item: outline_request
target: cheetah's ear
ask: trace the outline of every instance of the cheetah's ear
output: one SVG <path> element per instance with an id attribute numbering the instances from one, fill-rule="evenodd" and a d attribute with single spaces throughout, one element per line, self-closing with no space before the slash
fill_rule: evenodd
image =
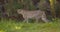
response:
<path id="1" fill-rule="evenodd" d="M 18 9 L 17 12 L 21 12 L 21 9 Z"/>

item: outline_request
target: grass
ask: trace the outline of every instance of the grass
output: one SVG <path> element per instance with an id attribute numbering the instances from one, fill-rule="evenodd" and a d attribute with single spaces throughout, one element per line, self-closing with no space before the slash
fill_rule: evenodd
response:
<path id="1" fill-rule="evenodd" d="M 59 23 L 60 20 L 54 20 L 53 22 L 47 23 L 27 23 L 17 22 L 13 20 L 8 20 L 10 21 L 6 20 L 1 20 L 0 23 L 0 32 L 60 32 L 60 21 Z"/>

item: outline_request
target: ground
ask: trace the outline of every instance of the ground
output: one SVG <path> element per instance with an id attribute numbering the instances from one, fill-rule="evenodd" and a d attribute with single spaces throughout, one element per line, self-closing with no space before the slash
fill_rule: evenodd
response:
<path id="1" fill-rule="evenodd" d="M 5 20 L 1 20 L 0 23 L 0 32 L 60 32 L 60 21 L 59 23 L 60 20 L 54 20 L 53 22 L 45 23 L 27 23 L 17 22 L 13 20 L 8 20 L 10 21 Z"/>

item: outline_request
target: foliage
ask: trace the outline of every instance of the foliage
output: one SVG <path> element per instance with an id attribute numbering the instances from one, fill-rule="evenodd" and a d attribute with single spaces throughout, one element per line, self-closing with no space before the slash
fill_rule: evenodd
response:
<path id="1" fill-rule="evenodd" d="M 53 22 L 45 23 L 27 23 L 19 22 L 19 21 L 17 22 L 14 20 L 9 19 L 11 20 L 5 20 L 7 19 L 3 20 L 3 18 L 0 22 L 0 32 L 60 32 L 60 19 L 54 20 Z"/>
<path id="2" fill-rule="evenodd" d="M 38 2 L 39 5 L 38 6 L 40 10 L 45 11 L 48 9 L 50 9 L 50 7 L 49 3 L 45 0 L 40 0 L 39 4 Z"/>

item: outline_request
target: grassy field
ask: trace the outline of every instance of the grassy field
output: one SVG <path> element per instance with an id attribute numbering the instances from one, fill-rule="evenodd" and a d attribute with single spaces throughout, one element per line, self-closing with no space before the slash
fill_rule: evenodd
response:
<path id="1" fill-rule="evenodd" d="M 17 22 L 13 20 L 8 20 L 10 21 L 5 20 L 1 20 L 0 23 L 0 32 L 60 32 L 60 21 L 59 23 L 60 20 L 54 20 L 53 22 L 45 23 L 27 23 Z"/>

